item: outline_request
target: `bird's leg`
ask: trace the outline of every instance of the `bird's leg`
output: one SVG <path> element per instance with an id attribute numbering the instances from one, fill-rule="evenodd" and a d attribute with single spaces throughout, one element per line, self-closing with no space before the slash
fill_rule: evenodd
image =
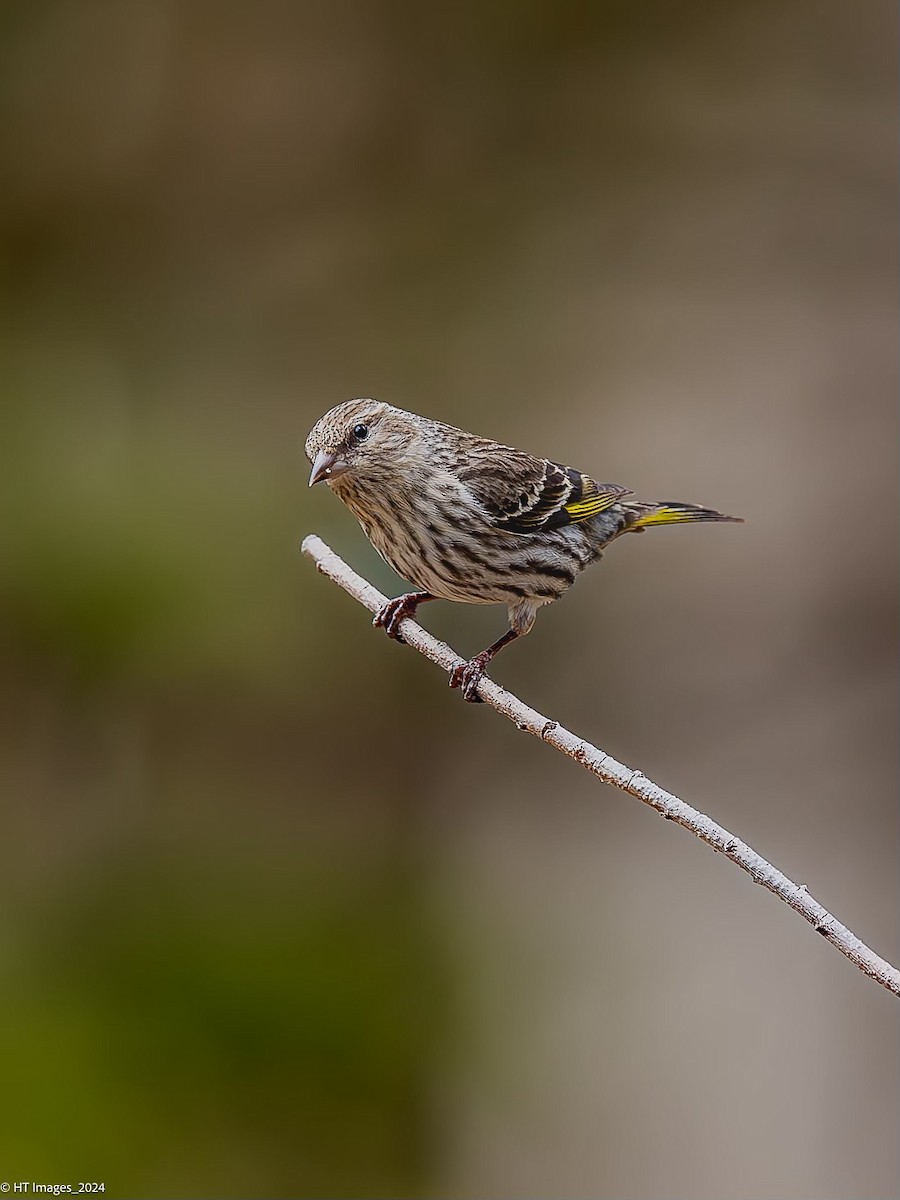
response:
<path id="1" fill-rule="evenodd" d="M 482 701 L 477 692 L 478 685 L 485 674 L 486 668 L 499 651 L 519 636 L 519 631 L 510 628 L 506 633 L 490 646 L 467 662 L 457 665 L 451 672 L 449 683 L 451 688 L 462 688 L 465 701 L 475 703 Z"/>
<path id="2" fill-rule="evenodd" d="M 388 601 L 377 613 L 373 619 L 373 626 L 378 627 L 384 627 L 388 637 L 403 643 L 403 639 L 399 631 L 400 622 L 405 618 L 414 616 L 419 605 L 438 598 L 425 591 L 408 593 Z"/>

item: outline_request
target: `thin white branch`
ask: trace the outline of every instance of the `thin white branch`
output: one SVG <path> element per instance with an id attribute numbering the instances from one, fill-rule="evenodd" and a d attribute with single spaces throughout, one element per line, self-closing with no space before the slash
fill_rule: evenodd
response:
<path id="1" fill-rule="evenodd" d="M 900 997 L 900 971 L 875 953 L 812 897 L 804 885 L 797 885 L 737 837 L 699 811 L 652 782 L 639 771 L 631 769 L 523 703 L 487 677 L 478 686 L 479 696 L 522 730 L 530 733 L 573 759 L 604 782 L 635 796 L 668 820 L 672 820 L 733 861 L 757 883 L 768 889 L 803 917 L 819 933 L 867 975 L 895 995 Z M 320 570 L 373 613 L 388 599 L 351 568 L 318 537 L 310 534 L 302 543 L 302 551 L 313 559 Z M 448 672 L 462 661 L 450 647 L 439 641 L 408 617 L 400 626 L 405 642 Z"/>

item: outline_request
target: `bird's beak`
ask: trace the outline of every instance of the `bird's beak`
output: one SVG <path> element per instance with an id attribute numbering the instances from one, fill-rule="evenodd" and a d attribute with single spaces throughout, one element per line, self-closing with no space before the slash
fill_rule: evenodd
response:
<path id="1" fill-rule="evenodd" d="M 337 477 L 347 470 L 348 464 L 343 461 L 337 453 L 320 450 L 317 455 L 313 464 L 309 482 L 309 488 L 323 480 L 329 481 Z"/>

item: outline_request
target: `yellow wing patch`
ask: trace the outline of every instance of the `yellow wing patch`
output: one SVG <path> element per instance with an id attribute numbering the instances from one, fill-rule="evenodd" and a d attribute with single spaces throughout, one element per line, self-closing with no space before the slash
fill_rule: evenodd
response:
<path id="1" fill-rule="evenodd" d="M 610 508 L 623 496 L 628 494 L 628 490 L 614 485 L 599 485 L 583 476 L 583 480 L 580 498 L 563 505 L 564 509 L 574 523 L 586 520 Z"/>

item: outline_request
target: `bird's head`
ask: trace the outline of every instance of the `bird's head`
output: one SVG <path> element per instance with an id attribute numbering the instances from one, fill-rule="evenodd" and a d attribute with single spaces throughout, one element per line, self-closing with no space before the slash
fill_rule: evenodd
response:
<path id="1" fill-rule="evenodd" d="M 306 454 L 312 464 L 309 487 L 321 481 L 331 484 L 342 477 L 362 479 L 382 475 L 391 468 L 418 437 L 420 418 L 373 399 L 359 398 L 340 403 L 322 416 L 310 432 L 305 445 Z"/>

